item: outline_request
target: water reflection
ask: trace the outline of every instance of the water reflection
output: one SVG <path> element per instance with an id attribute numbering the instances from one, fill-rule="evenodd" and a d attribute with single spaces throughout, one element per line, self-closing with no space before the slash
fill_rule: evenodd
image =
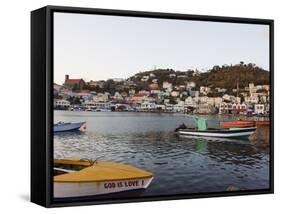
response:
<path id="1" fill-rule="evenodd" d="M 86 158 L 115 161 L 132 165 L 152 172 L 156 175 L 150 187 L 145 191 L 143 195 L 161 195 L 170 194 L 203 192 L 224 191 L 231 185 L 239 189 L 261 189 L 268 188 L 269 184 L 269 151 L 268 146 L 260 147 L 248 140 L 242 140 L 188 137 L 183 137 L 176 135 L 173 131 L 176 126 L 182 122 L 188 123 L 188 119 L 182 115 L 158 114 L 114 113 L 80 113 L 83 115 L 77 116 L 79 113 L 55 112 L 55 120 L 66 121 L 73 121 L 86 120 L 88 125 L 88 131 L 84 133 L 70 133 L 56 134 L 54 137 L 54 154 L 55 158 Z"/>

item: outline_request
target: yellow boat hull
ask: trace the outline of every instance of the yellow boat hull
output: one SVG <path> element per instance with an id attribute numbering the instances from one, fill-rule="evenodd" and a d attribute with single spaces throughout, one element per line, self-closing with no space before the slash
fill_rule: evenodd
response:
<path id="1" fill-rule="evenodd" d="M 58 170 L 58 167 L 69 166 L 67 167 L 73 168 L 82 167 L 82 170 L 69 170 L 62 174 L 54 176 L 54 198 L 84 197 L 91 196 L 95 196 L 131 191 L 145 189 L 148 187 L 153 179 L 153 174 L 144 170 L 138 169 L 138 168 L 123 164 L 111 162 L 92 162 L 77 160 L 55 160 L 54 163 L 55 169 Z"/>

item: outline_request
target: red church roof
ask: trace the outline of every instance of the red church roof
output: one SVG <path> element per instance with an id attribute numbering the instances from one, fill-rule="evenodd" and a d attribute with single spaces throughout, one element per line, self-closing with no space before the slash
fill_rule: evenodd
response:
<path id="1" fill-rule="evenodd" d="M 67 79 L 69 80 L 65 80 L 65 84 L 69 84 L 73 85 L 76 84 L 80 84 L 80 83 L 82 79 Z"/>

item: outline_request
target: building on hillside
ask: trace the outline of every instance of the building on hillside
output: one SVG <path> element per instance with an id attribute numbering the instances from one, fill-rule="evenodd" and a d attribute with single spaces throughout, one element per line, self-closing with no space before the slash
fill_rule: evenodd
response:
<path id="1" fill-rule="evenodd" d="M 187 82 L 186 87 L 186 89 L 191 89 L 195 87 L 196 86 L 195 82 L 191 81 L 192 82 Z"/>
<path id="2" fill-rule="evenodd" d="M 78 89 L 82 89 L 86 84 L 84 80 L 82 79 L 71 79 L 70 80 L 69 75 L 65 75 L 65 79 L 64 86 L 70 87 L 70 88 L 78 90 Z"/>
<path id="3" fill-rule="evenodd" d="M 200 88 L 200 94 L 206 95 L 211 92 L 211 88 L 210 87 L 202 86 Z"/>
<path id="4" fill-rule="evenodd" d="M 158 84 L 156 83 L 151 83 L 153 84 L 149 84 L 150 91 L 151 90 L 157 90 L 158 88 Z"/>
<path id="5" fill-rule="evenodd" d="M 167 89 L 172 90 L 172 86 L 173 88 L 172 83 L 167 82 L 163 82 L 163 87 L 162 85 L 163 89 Z"/>
<path id="6" fill-rule="evenodd" d="M 108 95 L 102 93 L 98 93 L 97 95 L 93 97 L 93 101 L 96 102 L 98 102 L 105 103 L 109 101 L 109 99 Z"/>

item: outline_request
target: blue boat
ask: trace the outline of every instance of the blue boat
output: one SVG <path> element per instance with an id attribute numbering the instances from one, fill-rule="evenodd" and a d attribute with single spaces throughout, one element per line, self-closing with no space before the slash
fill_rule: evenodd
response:
<path id="1" fill-rule="evenodd" d="M 53 129 L 54 132 L 61 132 L 76 131 L 80 130 L 82 131 L 86 129 L 86 125 L 85 127 L 86 122 L 82 122 L 74 123 L 69 122 L 63 123 L 65 122 L 57 122 L 59 123 L 55 123 Z"/>

